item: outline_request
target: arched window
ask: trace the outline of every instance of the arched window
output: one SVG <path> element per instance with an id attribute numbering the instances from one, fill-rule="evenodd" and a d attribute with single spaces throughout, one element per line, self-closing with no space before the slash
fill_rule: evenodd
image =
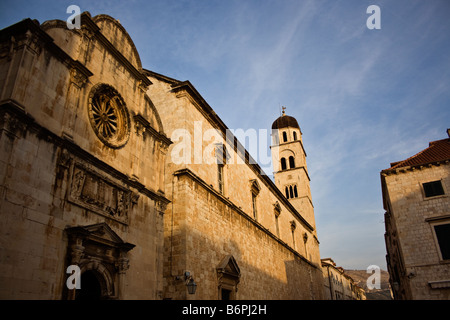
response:
<path id="1" fill-rule="evenodd" d="M 289 190 L 287 186 L 285 188 L 285 194 L 287 199 L 289 199 Z"/>
<path id="2" fill-rule="evenodd" d="M 297 132 L 294 131 L 293 134 L 293 138 L 295 142 L 297 139 Z"/>
<path id="3" fill-rule="evenodd" d="M 76 288 L 68 289 L 66 299 L 70 300 L 77 299 L 110 299 L 114 297 L 121 299 L 121 288 L 123 285 L 119 280 L 120 276 L 125 274 L 129 267 L 128 252 L 134 248 L 134 244 L 124 242 L 105 222 L 86 226 L 79 226 L 69 227 L 64 230 L 68 236 L 67 250 L 69 250 L 69 265 L 78 265 L 81 273 L 79 280 L 82 284 L 82 290 L 76 290 Z M 101 251 L 106 253 L 99 256 L 97 253 Z"/>
<path id="4" fill-rule="evenodd" d="M 289 159 L 289 165 L 291 169 L 294 168 L 295 168 L 295 161 L 293 156 L 290 156 Z"/>
<path id="5" fill-rule="evenodd" d="M 285 158 L 281 158 L 281 170 L 286 170 L 287 168 L 286 160 Z"/>
<path id="6" fill-rule="evenodd" d="M 289 192 L 290 198 L 291 198 L 295 197 L 293 195 L 293 189 L 291 185 L 289 188 Z"/>
<path id="7" fill-rule="evenodd" d="M 294 197 L 297 198 L 298 196 L 297 187 L 295 184 L 294 189 Z"/>
<path id="8" fill-rule="evenodd" d="M 283 132 L 283 142 L 287 142 L 287 133 L 285 132 Z"/>

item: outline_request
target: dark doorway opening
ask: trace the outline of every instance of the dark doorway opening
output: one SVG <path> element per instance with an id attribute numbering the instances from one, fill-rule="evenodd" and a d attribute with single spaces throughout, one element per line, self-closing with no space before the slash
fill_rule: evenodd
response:
<path id="1" fill-rule="evenodd" d="M 221 289 L 221 294 L 222 300 L 231 300 L 231 290 L 223 289 Z"/>
<path id="2" fill-rule="evenodd" d="M 81 289 L 77 289 L 76 300 L 100 300 L 101 296 L 101 286 L 99 281 L 97 277 L 92 270 L 88 270 L 81 275 Z"/>

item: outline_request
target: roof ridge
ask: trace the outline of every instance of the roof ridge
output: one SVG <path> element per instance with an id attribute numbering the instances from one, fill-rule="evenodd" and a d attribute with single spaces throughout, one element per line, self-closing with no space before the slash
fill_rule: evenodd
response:
<path id="1" fill-rule="evenodd" d="M 410 157 L 401 161 L 393 162 L 390 164 L 393 165 L 389 168 L 382 171 L 388 171 L 393 169 L 397 169 L 402 167 L 409 166 L 419 165 L 445 160 L 450 160 L 450 138 L 444 138 L 446 139 L 437 140 L 430 142 L 428 147 L 422 150 Z M 415 164 L 413 160 L 418 158 L 422 156 L 426 159 L 419 159 Z"/>
<path id="2" fill-rule="evenodd" d="M 389 168 L 390 169 L 398 168 L 402 166 L 402 164 L 409 160 L 410 160 L 422 154 L 426 151 L 431 148 L 431 147 L 430 143 L 429 146 L 426 148 L 413 155 L 408 158 L 397 162 L 393 167 Z"/>
<path id="3" fill-rule="evenodd" d="M 435 144 L 437 143 L 446 141 L 450 142 L 450 138 L 445 138 L 443 139 L 437 140 L 429 142 L 429 146 L 433 145 L 431 144 Z"/>

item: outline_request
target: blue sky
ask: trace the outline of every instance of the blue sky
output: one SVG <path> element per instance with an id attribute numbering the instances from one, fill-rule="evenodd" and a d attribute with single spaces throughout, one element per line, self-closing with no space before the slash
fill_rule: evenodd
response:
<path id="1" fill-rule="evenodd" d="M 280 115 L 280 106 L 286 106 L 286 113 L 297 118 L 303 133 L 321 253 L 321 257 L 332 257 L 338 265 L 351 269 L 364 269 L 374 264 L 386 269 L 382 199 L 379 172 L 392 162 L 404 159 L 427 147 L 429 141 L 446 138 L 446 130 L 450 125 L 450 2 L 445 0 L 422 1 L 400 0 L 382 1 L 378 0 L 314 1 L 292 0 L 226 0 L 94 1 L 2 1 L 0 5 L 0 29 L 28 17 L 43 22 L 50 19 L 67 20 L 66 8 L 73 3 L 93 15 L 104 13 L 118 19 L 131 36 L 139 52 L 144 68 L 181 80 L 189 80 L 231 129 L 270 129 L 272 122 Z M 378 5 L 381 10 L 381 30 L 369 30 L 366 25 L 368 5 Z"/>

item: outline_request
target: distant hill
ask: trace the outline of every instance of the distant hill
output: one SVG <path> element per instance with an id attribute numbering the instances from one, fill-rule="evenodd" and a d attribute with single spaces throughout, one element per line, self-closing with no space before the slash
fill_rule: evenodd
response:
<path id="1" fill-rule="evenodd" d="M 367 300 L 390 300 L 392 299 L 390 291 L 389 278 L 389 274 L 387 271 L 381 270 L 381 274 L 380 285 L 381 289 L 377 289 L 369 290 L 367 287 L 367 280 L 371 275 L 365 270 L 345 270 L 345 273 L 351 277 L 355 282 L 359 286 L 365 290 L 366 294 Z"/>

